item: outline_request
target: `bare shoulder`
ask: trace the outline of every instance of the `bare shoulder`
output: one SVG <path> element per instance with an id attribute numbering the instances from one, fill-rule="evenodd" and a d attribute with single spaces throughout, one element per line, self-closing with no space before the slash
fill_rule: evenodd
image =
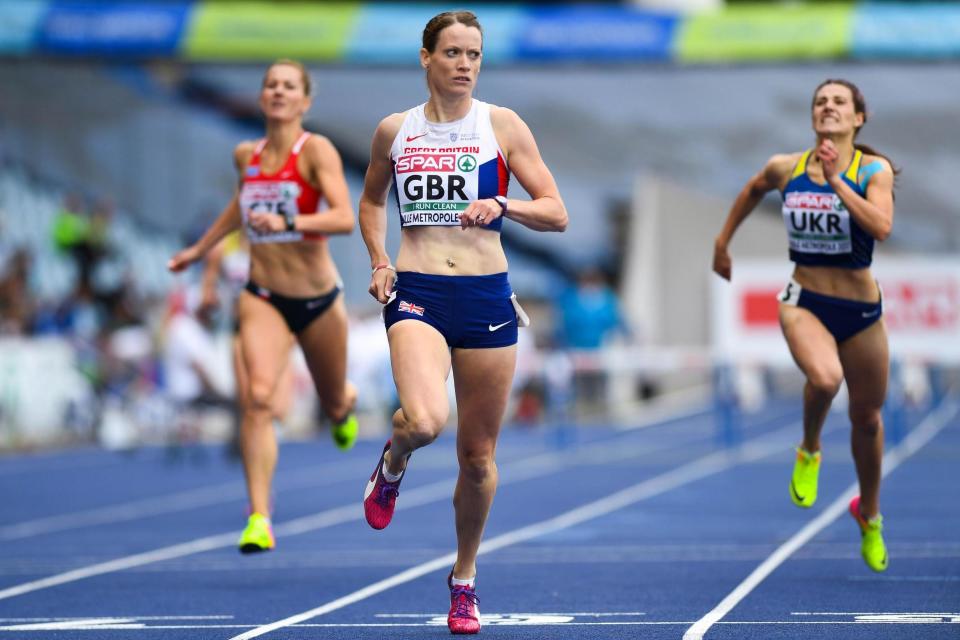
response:
<path id="1" fill-rule="evenodd" d="M 399 131 L 408 113 L 407 111 L 390 114 L 382 119 L 378 125 L 375 135 L 388 139 L 392 142 Z"/>
<path id="2" fill-rule="evenodd" d="M 792 172 L 794 168 L 800 160 L 804 152 L 792 152 L 788 153 L 775 154 L 768 159 L 766 166 L 768 171 L 773 171 L 780 175 Z"/>
<path id="3" fill-rule="evenodd" d="M 252 157 L 258 141 L 254 140 L 247 140 L 239 143 L 236 146 L 233 153 L 235 166 L 241 170 L 247 165 Z"/>
<path id="4" fill-rule="evenodd" d="M 888 159 L 882 156 L 869 154 L 864 154 L 861 164 L 861 168 L 867 166 L 875 162 L 880 163 L 882 170 L 893 174 L 893 169 L 892 165 Z"/>
<path id="5" fill-rule="evenodd" d="M 517 113 L 511 109 L 490 104 L 490 118 L 495 131 L 507 133 L 517 129 L 519 127 L 525 127 L 526 125 Z"/>
<path id="6" fill-rule="evenodd" d="M 321 160 L 339 155 L 338 151 L 330 139 L 321 134 L 312 133 L 304 145 L 303 152 L 312 160 Z"/>

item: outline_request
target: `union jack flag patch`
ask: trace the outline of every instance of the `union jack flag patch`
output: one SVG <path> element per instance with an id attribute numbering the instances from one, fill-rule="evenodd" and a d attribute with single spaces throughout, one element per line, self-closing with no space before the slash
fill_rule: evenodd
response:
<path id="1" fill-rule="evenodd" d="M 406 301 L 401 301 L 398 307 L 398 311 L 412 313 L 420 316 L 424 316 L 424 307 L 413 304 Z"/>

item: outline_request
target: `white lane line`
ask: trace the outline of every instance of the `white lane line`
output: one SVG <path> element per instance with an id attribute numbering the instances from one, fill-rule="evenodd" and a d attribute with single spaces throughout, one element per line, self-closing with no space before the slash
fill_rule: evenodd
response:
<path id="1" fill-rule="evenodd" d="M 145 517 L 152 517 L 179 511 L 246 499 L 246 491 L 239 476 L 237 480 L 195 489 L 113 505 L 35 519 L 8 525 L 0 526 L 0 541 L 20 539 L 37 535 L 97 525 L 110 524 Z M 278 473 L 275 483 L 278 493 L 308 488 L 319 488 L 356 478 L 358 473 L 362 475 L 366 472 L 366 466 L 358 461 L 352 460 Z M 437 464 L 433 461 L 431 467 Z"/>
<path id="2" fill-rule="evenodd" d="M 121 630 L 130 631 L 232 629 L 249 629 L 255 625 L 249 624 L 142 625 L 134 623 L 112 623 L 106 620 L 86 619 L 90 622 L 66 626 L 29 625 L 0 627 L 0 632 L 18 632 L 31 631 L 35 632 L 75 630 L 80 631 Z M 880 625 L 955 624 L 960 623 L 960 618 L 938 619 L 932 617 L 927 619 L 854 620 L 832 621 L 786 621 L 782 620 L 760 621 L 721 621 L 716 624 L 734 627 L 739 625 L 752 626 L 795 626 L 854 625 L 859 626 Z M 537 627 L 553 626 L 574 627 L 584 626 L 601 627 L 634 626 L 689 626 L 693 621 L 549 621 L 545 620 L 534 622 L 505 619 L 488 621 L 484 619 L 484 626 L 514 626 Z M 289 628 L 302 629 L 377 628 L 434 628 L 446 623 L 445 614 L 435 622 L 386 623 L 306 623 L 293 625 Z"/>
<path id="3" fill-rule="evenodd" d="M 568 528 L 613 512 L 625 507 L 743 463 L 763 458 L 788 446 L 798 426 L 791 426 L 748 442 L 736 450 L 715 452 L 654 477 L 546 520 L 510 531 L 483 542 L 478 554 L 484 554 L 534 538 Z M 315 608 L 256 628 L 236 636 L 230 640 L 248 640 L 276 630 L 298 624 L 363 600 L 389 589 L 441 569 L 449 568 L 456 559 L 456 551 L 418 565 Z"/>
<path id="4" fill-rule="evenodd" d="M 118 504 L 44 517 L 0 526 L 0 541 L 16 540 L 43 534 L 132 520 L 143 517 L 154 517 L 159 515 L 246 499 L 246 491 L 241 481 L 237 480 L 216 485 Z M 345 461 L 278 474 L 275 483 L 278 493 L 308 488 L 317 488 L 348 480 L 366 472 L 366 467 L 355 461 Z M 432 468 L 451 467 L 450 457 L 431 451 L 418 456 L 417 468 Z M 685 413 L 662 417 L 660 422 L 669 422 L 688 417 Z M 530 456 L 528 451 L 517 454 L 517 458 Z M 655 426 L 652 421 L 642 426 Z M 549 452 L 538 456 L 555 455 Z M 341 471 L 350 475 L 340 475 Z"/>
<path id="5" fill-rule="evenodd" d="M 235 545 L 238 533 L 228 532 L 205 537 L 179 544 L 87 566 L 0 590 L 0 600 L 96 576 Z M 569 452 L 548 452 L 519 461 L 515 466 L 504 470 L 501 486 L 546 475 L 580 465 L 629 458 L 635 455 L 648 454 L 659 449 L 669 449 L 676 446 L 676 442 L 654 446 L 642 442 L 628 446 L 621 442 L 602 442 L 585 446 L 578 451 L 576 460 L 571 461 Z M 275 525 L 274 532 L 277 536 L 291 536 L 363 519 L 361 500 Z M 449 499 L 457 478 L 449 478 L 406 491 L 401 506 L 403 510 Z"/>
<path id="6" fill-rule="evenodd" d="M 797 550 L 846 512 L 849 501 L 859 490 L 856 482 L 850 486 L 818 516 L 777 549 L 715 607 L 688 629 L 682 640 L 701 640 L 710 627 L 719 621 Z M 884 457 L 882 476 L 886 476 L 927 443 L 957 415 L 958 404 L 946 403 L 929 415 L 894 449 Z"/>

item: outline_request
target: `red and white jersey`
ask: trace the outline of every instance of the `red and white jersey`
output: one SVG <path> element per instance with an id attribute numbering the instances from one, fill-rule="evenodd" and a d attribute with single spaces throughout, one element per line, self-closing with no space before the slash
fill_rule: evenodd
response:
<path id="1" fill-rule="evenodd" d="M 251 243 L 273 243 L 296 242 L 307 240 L 324 240 L 324 234 L 295 231 L 287 231 L 260 233 L 249 225 L 250 212 L 267 212 L 286 216 L 317 213 L 322 194 L 301 176 L 297 168 L 297 159 L 304 145 L 312 134 L 305 131 L 296 142 L 283 166 L 274 174 L 263 174 L 260 165 L 260 156 L 267 142 L 265 138 L 258 143 L 243 176 L 239 199 L 244 227 Z"/>
<path id="2" fill-rule="evenodd" d="M 464 118 L 450 122 L 438 123 L 427 120 L 423 104 L 408 111 L 391 148 L 395 185 L 402 227 L 421 226 L 459 226 L 461 212 L 473 201 L 507 194 L 509 174 L 504 155 L 495 136 L 490 117 L 490 104 L 474 99 L 470 110 Z M 503 221 L 499 216 L 495 221 L 483 228 L 499 231 Z"/>

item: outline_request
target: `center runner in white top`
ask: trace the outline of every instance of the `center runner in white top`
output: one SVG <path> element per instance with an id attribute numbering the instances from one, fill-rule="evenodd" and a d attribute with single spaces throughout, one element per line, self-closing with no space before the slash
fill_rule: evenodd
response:
<path id="1" fill-rule="evenodd" d="M 401 226 L 461 226 L 460 215 L 473 201 L 507 195 L 509 172 L 491 122 L 492 105 L 473 99 L 469 112 L 459 120 L 441 123 L 430 122 L 426 117 L 424 104 L 408 111 L 391 147 L 390 156 L 393 163 Z M 484 226 L 488 229 L 500 230 L 503 220 L 501 215 Z"/>
<path id="2" fill-rule="evenodd" d="M 494 455 L 515 369 L 518 311 L 514 312 L 499 231 L 504 217 L 538 231 L 563 231 L 569 218 L 551 173 L 544 164 L 528 126 L 511 110 L 475 101 L 472 96 L 481 64 L 483 35 L 475 15 L 467 11 L 441 13 L 430 20 L 424 29 L 420 59 L 431 95 L 425 105 L 386 117 L 376 129 L 359 212 L 361 229 L 372 262 L 371 294 L 384 305 L 393 371 L 401 407 L 393 416 L 393 432 L 365 490 L 364 508 L 369 525 L 381 530 L 392 518 L 400 484 L 412 452 L 436 439 L 450 416 L 445 380 L 453 370 L 457 396 L 459 480 L 454 495 L 458 556 L 448 580 L 451 599 L 448 626 L 453 633 L 478 633 L 480 624 L 475 581 L 477 552 L 498 480 Z M 403 229 L 395 270 L 385 249 L 386 201 L 392 181 L 397 192 Z M 506 200 L 507 166 L 532 200 Z"/>

